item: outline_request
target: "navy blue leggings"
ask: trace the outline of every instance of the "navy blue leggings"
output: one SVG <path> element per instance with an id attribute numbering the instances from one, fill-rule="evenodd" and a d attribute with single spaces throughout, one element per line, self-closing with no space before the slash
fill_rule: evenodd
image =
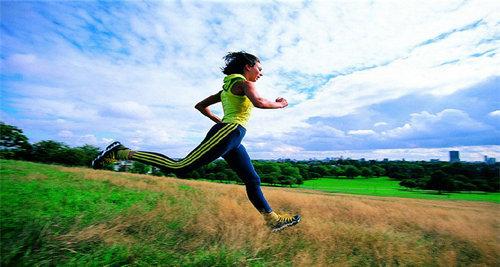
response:
<path id="1" fill-rule="evenodd" d="M 265 198 L 260 187 L 260 178 L 256 172 L 252 164 L 248 154 L 241 142 L 246 132 L 245 128 L 238 124 L 230 123 L 218 123 L 213 126 L 200 144 L 184 158 L 180 160 L 175 160 L 161 154 L 153 152 L 138 151 L 134 153 L 130 159 L 155 166 L 160 168 L 166 172 L 170 172 L 178 174 L 186 173 L 209 163 L 222 156 L 231 168 L 236 172 L 240 179 L 244 182 L 249 200 L 259 212 L 271 212 L 272 210 Z"/>

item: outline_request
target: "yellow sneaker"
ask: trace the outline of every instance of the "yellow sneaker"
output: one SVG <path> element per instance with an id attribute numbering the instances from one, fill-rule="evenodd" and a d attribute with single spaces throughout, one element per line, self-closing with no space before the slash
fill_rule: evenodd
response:
<path id="1" fill-rule="evenodd" d="M 281 230 L 287 227 L 293 226 L 300 222 L 301 218 L 301 216 L 300 215 L 290 216 L 279 215 L 274 212 L 269 212 L 271 213 L 264 213 L 263 215 L 266 221 L 266 224 L 270 227 L 272 232 L 276 232 Z"/>

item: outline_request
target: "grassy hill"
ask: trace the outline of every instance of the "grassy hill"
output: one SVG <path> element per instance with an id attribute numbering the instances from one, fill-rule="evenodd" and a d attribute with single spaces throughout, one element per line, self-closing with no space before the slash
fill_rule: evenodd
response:
<path id="1" fill-rule="evenodd" d="M 338 195 L 278 188 L 264 188 L 264 192 L 274 209 L 303 215 L 303 221 L 297 226 L 278 233 L 271 233 L 265 228 L 261 217 L 250 204 L 242 186 L 100 171 L 81 168 L 70 168 L 16 161 L 1 160 L 0 197 L 1 265 L 125 265 L 136 266 L 159 265 L 192 266 L 228 265 L 261 266 L 273 265 L 280 266 L 300 265 L 335 266 L 371 266 L 375 265 L 446 266 L 460 265 L 500 266 L 499 218 L 500 210 L 496 203 L 425 200 Z"/>

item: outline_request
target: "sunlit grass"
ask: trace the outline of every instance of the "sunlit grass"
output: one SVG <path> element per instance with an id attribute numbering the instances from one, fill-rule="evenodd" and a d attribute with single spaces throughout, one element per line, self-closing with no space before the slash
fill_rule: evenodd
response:
<path id="1" fill-rule="evenodd" d="M 484 201 L 500 203 L 500 193 L 474 192 L 469 192 L 449 193 L 439 194 L 433 190 L 429 190 L 407 189 L 399 185 L 399 181 L 391 179 L 387 177 L 379 177 L 375 178 L 338 179 L 334 178 L 321 178 L 304 181 L 304 184 L 299 188 L 318 190 L 329 192 L 354 194 L 378 196 L 395 197 L 416 198 L 442 200 L 461 200 Z"/>
<path id="2" fill-rule="evenodd" d="M 382 265 L 409 266 L 499 266 L 499 211 L 496 203 L 388 198 L 325 194 L 320 192 L 281 188 L 264 188 L 264 192 L 274 209 L 303 215 L 303 221 L 296 226 L 279 233 L 270 233 L 259 214 L 248 201 L 243 186 L 109 172 L 78 168 L 69 168 L 14 161 L 1 161 L 1 239 L 2 265 L 90 265 L 95 266 L 114 265 L 147 266 L 151 265 L 198 266 L 261 266 L 265 265 L 288 266 L 378 266 Z"/>

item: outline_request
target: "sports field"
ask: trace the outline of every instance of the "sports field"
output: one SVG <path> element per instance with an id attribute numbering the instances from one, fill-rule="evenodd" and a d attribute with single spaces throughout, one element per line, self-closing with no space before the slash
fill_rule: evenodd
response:
<path id="1" fill-rule="evenodd" d="M 399 185 L 399 181 L 391 179 L 387 177 L 382 177 L 378 178 L 362 178 L 350 179 L 328 178 L 321 178 L 305 181 L 299 188 L 318 190 L 337 193 L 342 193 L 364 195 L 412 198 L 416 198 L 442 200 L 459 200 L 484 201 L 500 203 L 500 193 L 470 192 L 448 193 L 439 194 L 435 191 L 431 190 L 409 190 Z"/>

